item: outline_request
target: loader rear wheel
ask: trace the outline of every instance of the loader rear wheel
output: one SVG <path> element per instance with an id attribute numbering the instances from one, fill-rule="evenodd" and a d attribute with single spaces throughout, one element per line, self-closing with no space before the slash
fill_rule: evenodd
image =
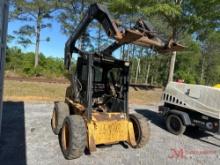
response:
<path id="1" fill-rule="evenodd" d="M 60 131 L 60 130 L 62 127 L 63 122 L 66 116 L 67 116 L 71 113 L 69 113 L 69 108 L 67 104 L 63 102 L 55 102 L 53 113 L 51 121 L 51 126 L 54 133 L 54 134 L 58 135 Z"/>
<path id="2" fill-rule="evenodd" d="M 166 126 L 168 131 L 176 135 L 180 135 L 184 133 L 186 129 L 186 127 L 183 123 L 180 117 L 176 115 L 172 114 L 168 116 L 166 120 Z"/>
<path id="3" fill-rule="evenodd" d="M 64 157 L 69 160 L 78 158 L 79 157 L 82 155 L 85 149 L 87 141 L 87 133 L 85 123 L 81 115 L 72 115 L 71 116 L 67 116 L 64 121 L 60 136 L 60 139 L 61 147 Z"/>
<path id="4" fill-rule="evenodd" d="M 139 114 L 130 114 L 129 116 L 134 128 L 135 139 L 136 141 L 136 145 L 132 146 L 134 148 L 139 148 L 143 147 L 146 143 L 148 143 L 150 136 L 150 127 L 147 119 L 143 116 Z"/>
<path id="5" fill-rule="evenodd" d="M 66 88 L 66 92 L 65 97 L 69 98 L 70 100 L 72 97 L 72 88 L 73 87 L 69 86 Z"/>

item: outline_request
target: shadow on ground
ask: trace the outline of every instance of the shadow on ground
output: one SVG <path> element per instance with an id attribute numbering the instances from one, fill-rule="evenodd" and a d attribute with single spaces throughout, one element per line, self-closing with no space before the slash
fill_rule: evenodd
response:
<path id="1" fill-rule="evenodd" d="M 4 102 L 3 104 L 2 133 L 0 137 L 0 164 L 9 165 L 26 165 L 26 150 L 25 129 L 25 124 L 24 107 L 24 103 L 22 102 Z"/>
<path id="2" fill-rule="evenodd" d="M 185 135 L 193 139 L 196 139 L 205 143 L 210 144 L 217 147 L 220 147 L 220 140 L 219 138 L 215 136 L 215 134 L 210 133 L 206 131 L 200 129 L 196 127 L 188 127 L 185 132 L 184 135 Z M 214 138 L 214 142 L 215 141 L 219 142 L 219 144 L 214 143 L 213 140 Z M 212 139 L 208 139 L 210 136 Z"/>
<path id="3" fill-rule="evenodd" d="M 196 127 L 187 127 L 186 131 L 185 131 L 184 135 L 188 136 L 189 138 L 196 139 L 205 143 L 207 143 L 215 146 L 220 147 L 220 145 L 214 143 L 208 140 L 208 137 L 211 137 L 216 140 L 220 142 L 220 139 L 214 135 L 210 133 L 200 129 Z M 162 116 L 160 116 L 157 112 L 147 109 L 135 109 L 136 112 L 146 117 L 147 118 L 154 124 L 162 129 L 166 130 L 165 121 Z"/>
<path id="4" fill-rule="evenodd" d="M 142 90 L 154 90 L 155 88 L 155 87 L 150 85 L 136 84 L 130 84 L 130 87 L 134 89 L 135 91 Z"/>
<path id="5" fill-rule="evenodd" d="M 135 109 L 136 112 L 144 116 L 150 120 L 151 122 L 152 123 L 159 127 L 163 129 L 167 129 L 165 127 L 164 119 L 156 112 L 148 109 Z"/>

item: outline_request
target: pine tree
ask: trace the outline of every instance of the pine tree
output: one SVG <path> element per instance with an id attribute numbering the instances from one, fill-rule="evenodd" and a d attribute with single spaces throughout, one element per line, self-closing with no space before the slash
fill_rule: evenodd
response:
<path id="1" fill-rule="evenodd" d="M 42 40 L 41 35 L 41 31 L 46 28 L 51 28 L 51 23 L 48 22 L 53 18 L 53 12 L 57 10 L 59 5 L 58 1 L 54 0 L 34 0 L 30 1 L 26 0 L 17 0 L 12 3 L 16 6 L 12 14 L 14 18 L 15 18 L 20 21 L 24 21 L 24 25 L 20 27 L 20 29 L 16 31 L 14 31 L 14 33 L 17 37 L 17 42 L 25 47 L 31 45 L 29 44 L 34 44 L 35 46 L 35 60 L 34 67 L 37 67 L 39 62 L 39 56 L 40 42 L 43 41 L 48 41 L 51 39 L 48 37 L 44 37 Z M 34 40 L 32 39 L 35 38 Z"/>

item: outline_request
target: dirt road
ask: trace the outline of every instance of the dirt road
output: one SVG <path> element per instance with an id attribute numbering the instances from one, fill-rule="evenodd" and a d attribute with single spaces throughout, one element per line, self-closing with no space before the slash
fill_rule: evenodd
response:
<path id="1" fill-rule="evenodd" d="M 100 165 L 98 164 L 113 165 L 125 164 L 132 165 L 140 164 L 144 165 L 148 164 L 152 165 L 173 164 L 182 164 L 186 165 L 197 164 L 220 164 L 220 136 L 193 130 L 189 130 L 184 136 L 176 136 L 169 133 L 165 130 L 163 121 L 157 113 L 157 106 L 142 106 L 130 105 L 131 113 L 139 113 L 150 119 L 151 124 L 151 136 L 149 144 L 141 149 L 133 149 L 119 144 L 110 146 L 100 147 L 95 152 L 90 155 L 85 154 L 79 159 L 69 161 L 64 159 L 59 146 L 58 137 L 53 134 L 50 127 L 50 120 L 53 107 L 53 104 L 35 104 L 19 102 L 5 102 L 4 106 L 3 121 L 3 133 L 0 142 L 0 165 L 75 165 Z"/>

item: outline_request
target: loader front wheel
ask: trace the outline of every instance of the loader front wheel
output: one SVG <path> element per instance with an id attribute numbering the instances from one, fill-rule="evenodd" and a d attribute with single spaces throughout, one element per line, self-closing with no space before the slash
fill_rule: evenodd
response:
<path id="1" fill-rule="evenodd" d="M 51 121 L 51 126 L 54 133 L 54 134 L 58 135 L 60 131 L 60 130 L 62 127 L 63 122 L 66 116 L 67 116 L 71 113 L 69 113 L 69 108 L 67 104 L 63 102 L 55 102 L 54 108 Z"/>
<path id="2" fill-rule="evenodd" d="M 132 122 L 134 130 L 136 145 L 131 146 L 134 148 L 139 148 L 143 147 L 146 143 L 148 143 L 150 136 L 150 127 L 147 119 L 143 116 L 139 114 L 130 114 L 129 117 L 131 122 Z"/>
<path id="3" fill-rule="evenodd" d="M 85 123 L 83 119 L 80 115 L 70 115 L 72 116 L 67 116 L 64 121 L 60 136 L 60 143 L 63 154 L 65 158 L 69 160 L 79 158 L 83 153 L 85 149 L 87 141 L 87 133 Z"/>

